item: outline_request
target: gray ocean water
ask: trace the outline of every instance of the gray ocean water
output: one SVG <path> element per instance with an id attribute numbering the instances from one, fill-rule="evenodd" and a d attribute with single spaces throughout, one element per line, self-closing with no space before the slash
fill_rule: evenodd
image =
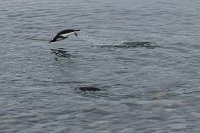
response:
<path id="1" fill-rule="evenodd" d="M 69 1 L 63 0 L 0 0 L 0 64 L 0 133 L 46 133 L 50 132 L 55 133 L 176 133 L 200 133 L 200 27 L 200 0 L 194 0 L 98 0 L 73 0 Z M 73 35 L 64 40 L 49 44 L 48 41 L 61 30 L 71 28 L 81 29 L 77 38 Z M 102 91 L 81 91 L 78 87 L 96 87 Z"/>

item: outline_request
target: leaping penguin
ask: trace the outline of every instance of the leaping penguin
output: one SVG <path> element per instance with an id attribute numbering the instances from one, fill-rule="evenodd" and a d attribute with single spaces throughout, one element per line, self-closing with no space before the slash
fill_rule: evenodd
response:
<path id="1" fill-rule="evenodd" d="M 78 29 L 65 29 L 67 30 L 63 30 L 57 33 L 57 35 L 49 41 L 49 43 L 62 40 L 68 38 L 69 36 L 73 34 L 77 37 L 78 36 L 76 32 L 77 31 L 81 31 Z"/>

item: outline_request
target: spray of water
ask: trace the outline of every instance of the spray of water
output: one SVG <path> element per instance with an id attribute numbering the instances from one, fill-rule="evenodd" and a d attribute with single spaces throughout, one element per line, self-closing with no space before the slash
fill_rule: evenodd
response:
<path id="1" fill-rule="evenodd" d="M 87 41 L 85 42 L 89 45 L 97 45 L 101 46 L 104 45 L 102 46 L 109 45 L 118 45 L 120 44 L 116 42 L 118 41 L 110 41 L 103 39 L 99 39 L 98 37 L 98 39 L 94 37 L 89 36 L 89 34 L 85 32 L 81 32 L 80 36 L 79 34 L 79 38 L 80 38 L 85 41 Z"/>
<path id="2" fill-rule="evenodd" d="M 109 41 L 105 39 L 101 39 L 90 36 L 89 35 L 89 34 L 85 32 L 81 32 L 79 36 L 82 40 L 86 41 L 86 45 L 87 44 L 91 46 L 95 46 L 106 47 L 111 48 L 109 47 L 116 48 L 134 48 L 143 47 L 153 49 L 151 48 L 160 47 L 157 45 L 152 45 L 152 42 L 144 41 L 120 41 L 122 42 L 115 40 L 117 41 Z"/>

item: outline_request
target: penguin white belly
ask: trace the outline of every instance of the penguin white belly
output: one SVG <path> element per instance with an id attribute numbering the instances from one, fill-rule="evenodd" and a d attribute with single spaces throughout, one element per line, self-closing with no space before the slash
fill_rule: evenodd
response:
<path id="1" fill-rule="evenodd" d="M 59 36 L 61 36 L 65 38 L 69 37 L 71 35 L 75 33 L 73 32 L 69 32 L 71 33 L 66 33 Z"/>
<path id="2" fill-rule="evenodd" d="M 59 41 L 64 39 L 66 38 L 57 38 L 56 41 Z"/>

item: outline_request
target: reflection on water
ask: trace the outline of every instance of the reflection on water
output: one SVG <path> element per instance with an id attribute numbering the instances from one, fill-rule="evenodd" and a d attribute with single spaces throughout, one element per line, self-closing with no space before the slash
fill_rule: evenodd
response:
<path id="1" fill-rule="evenodd" d="M 72 57 L 72 53 L 71 55 L 70 52 L 65 50 L 64 48 L 58 48 L 56 49 L 51 49 L 51 52 L 57 56 L 58 57 L 62 57 L 70 59 L 68 58 Z"/>

